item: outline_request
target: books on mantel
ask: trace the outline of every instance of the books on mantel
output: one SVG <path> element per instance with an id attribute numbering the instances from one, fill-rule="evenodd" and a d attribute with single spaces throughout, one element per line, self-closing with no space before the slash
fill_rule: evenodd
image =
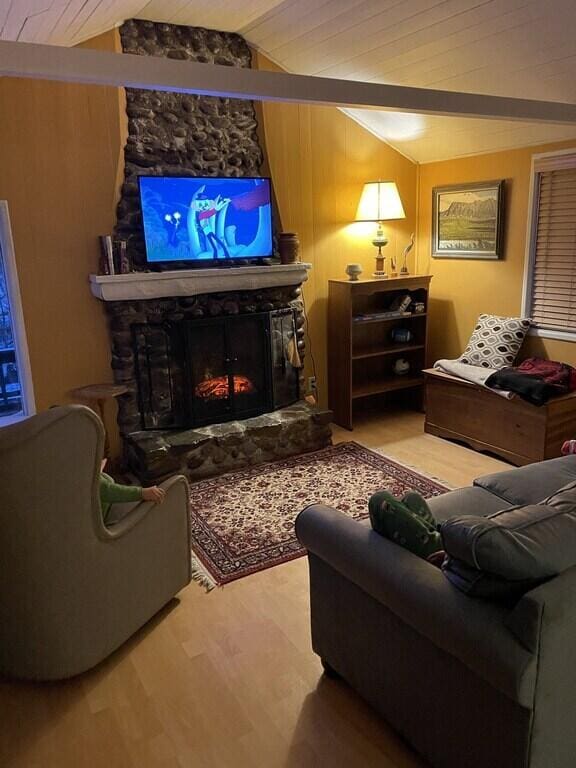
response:
<path id="1" fill-rule="evenodd" d="M 412 315 L 411 312 L 396 310 L 390 310 L 381 312 L 354 315 L 352 318 L 353 322 L 364 322 L 408 317 Z"/>

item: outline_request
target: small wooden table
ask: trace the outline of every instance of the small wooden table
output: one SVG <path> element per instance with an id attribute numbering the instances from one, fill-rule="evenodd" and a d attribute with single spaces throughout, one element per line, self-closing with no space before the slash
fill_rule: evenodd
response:
<path id="1" fill-rule="evenodd" d="M 74 398 L 78 399 L 90 407 L 98 414 L 105 428 L 105 411 L 106 401 L 127 393 L 129 390 L 128 386 L 109 383 L 88 385 L 71 390 L 70 395 Z M 108 458 L 110 449 L 108 435 L 105 429 L 105 435 L 104 456 Z"/>
<path id="2" fill-rule="evenodd" d="M 426 407 L 425 432 L 441 437 L 461 441 L 477 450 L 491 452 L 517 466 L 560 456 L 563 441 L 576 437 L 576 392 L 553 398 L 546 404 L 540 407 L 530 404 L 518 397 L 510 400 L 488 389 L 449 375 L 435 369 L 424 370 Z"/>

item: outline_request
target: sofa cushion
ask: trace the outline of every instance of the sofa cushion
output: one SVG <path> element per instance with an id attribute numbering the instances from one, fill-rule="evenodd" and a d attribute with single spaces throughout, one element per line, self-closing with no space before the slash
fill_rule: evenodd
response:
<path id="1" fill-rule="evenodd" d="M 572 481 L 576 480 L 576 454 L 532 464 L 508 471 L 483 476 L 474 480 L 474 486 L 484 489 L 506 501 L 509 505 L 536 504 Z"/>
<path id="2" fill-rule="evenodd" d="M 453 517 L 460 517 L 464 515 L 471 515 L 482 517 L 495 513 L 509 506 L 504 500 L 479 487 L 466 487 L 427 499 L 427 503 L 437 522 L 441 523 Z"/>
<path id="3" fill-rule="evenodd" d="M 467 516 L 448 520 L 441 527 L 441 534 L 447 556 L 443 569 L 452 583 L 470 595 L 488 597 L 516 597 L 576 564 L 576 481 L 546 499 L 545 503 L 511 508 L 496 513 L 487 518 Z"/>
<path id="4" fill-rule="evenodd" d="M 478 367 L 498 369 L 513 365 L 526 334 L 530 327 L 530 320 L 521 318 L 512 318 L 483 314 L 479 318 L 463 354 L 459 357 L 460 362 Z"/>

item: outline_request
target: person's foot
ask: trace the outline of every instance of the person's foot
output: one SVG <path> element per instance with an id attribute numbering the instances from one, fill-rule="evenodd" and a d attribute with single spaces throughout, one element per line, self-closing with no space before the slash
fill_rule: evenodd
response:
<path id="1" fill-rule="evenodd" d="M 409 491 L 401 498 L 401 502 L 413 512 L 427 522 L 436 527 L 436 521 L 425 499 L 421 495 L 414 491 Z"/>
<path id="2" fill-rule="evenodd" d="M 379 534 L 423 558 L 442 548 L 441 538 L 436 529 L 436 523 L 429 509 L 419 504 L 419 511 L 424 514 L 415 513 L 404 501 L 397 498 L 387 491 L 377 491 L 369 500 L 369 514 L 372 527 Z M 412 503 L 416 503 L 416 499 L 411 499 Z M 424 516 L 427 510 L 428 515 Z"/>

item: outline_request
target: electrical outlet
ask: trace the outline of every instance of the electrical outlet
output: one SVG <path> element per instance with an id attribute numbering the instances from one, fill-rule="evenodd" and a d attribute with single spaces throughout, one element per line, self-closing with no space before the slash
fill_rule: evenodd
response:
<path id="1" fill-rule="evenodd" d="M 311 375 L 308 379 L 308 391 L 312 393 L 316 392 L 317 388 L 316 377 Z"/>

